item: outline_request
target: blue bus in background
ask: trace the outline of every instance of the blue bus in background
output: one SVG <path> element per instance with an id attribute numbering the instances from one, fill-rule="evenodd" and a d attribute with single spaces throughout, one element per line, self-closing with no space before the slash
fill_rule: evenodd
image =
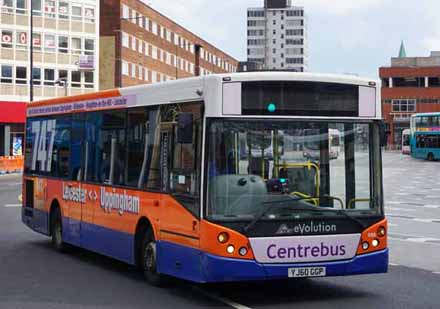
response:
<path id="1" fill-rule="evenodd" d="M 440 112 L 438 113 L 434 113 L 416 114 L 411 117 L 411 156 L 415 158 L 424 159 L 431 161 L 440 160 Z"/>

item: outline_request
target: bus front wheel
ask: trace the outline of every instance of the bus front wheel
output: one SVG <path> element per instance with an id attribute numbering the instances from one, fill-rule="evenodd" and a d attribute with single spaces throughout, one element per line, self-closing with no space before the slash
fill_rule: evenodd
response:
<path id="1" fill-rule="evenodd" d="M 153 233 L 151 229 L 146 231 L 142 244 L 142 269 L 145 277 L 148 282 L 149 283 L 154 286 L 163 286 L 167 281 L 165 276 L 157 272 L 157 253 L 156 244 Z"/>
<path id="2" fill-rule="evenodd" d="M 434 161 L 435 158 L 434 157 L 433 153 L 429 153 L 427 157 L 428 161 Z"/>

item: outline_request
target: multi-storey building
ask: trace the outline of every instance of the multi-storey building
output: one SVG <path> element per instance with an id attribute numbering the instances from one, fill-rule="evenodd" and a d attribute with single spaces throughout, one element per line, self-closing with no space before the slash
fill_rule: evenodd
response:
<path id="1" fill-rule="evenodd" d="M 302 72 L 307 71 L 308 65 L 307 26 L 307 22 L 303 7 L 292 6 L 290 0 L 265 0 L 264 8 L 249 8 L 247 12 L 247 46 L 248 62 L 258 62 L 263 64 L 263 68 L 267 70 L 288 70 Z"/>
<path id="2" fill-rule="evenodd" d="M 0 115 L 0 156 L 12 154 L 13 143 L 17 144 L 23 137 L 24 107 L 19 105 L 29 101 L 30 93 L 30 44 L 33 43 L 33 68 L 32 73 L 34 88 L 34 101 L 59 96 L 80 94 L 98 90 L 99 67 L 94 67 L 95 58 L 99 53 L 99 6 L 97 0 L 2 0 L 0 4 L 0 107 L 2 111 Z M 5 114 L 15 113 L 19 108 L 21 117 L 12 119 L 16 124 L 12 125 L 11 119 L 3 119 Z M 32 41 L 30 37 L 30 6 L 31 2 L 33 14 L 33 28 Z"/>
<path id="3" fill-rule="evenodd" d="M 398 58 L 391 58 L 391 67 L 380 67 L 379 74 L 382 81 L 382 99 L 383 115 L 390 133 L 389 140 L 389 144 L 398 148 L 401 144 L 402 135 L 402 131 L 410 127 L 410 116 L 415 113 L 440 112 L 440 52 L 432 52 L 430 57 L 407 57 L 402 44 Z"/>
<path id="4" fill-rule="evenodd" d="M 199 75 L 217 73 L 236 72 L 238 61 L 174 22 L 141 1 L 135 0 L 101 0 L 101 20 L 100 89 L 106 89 L 140 84 L 160 82 Z"/>

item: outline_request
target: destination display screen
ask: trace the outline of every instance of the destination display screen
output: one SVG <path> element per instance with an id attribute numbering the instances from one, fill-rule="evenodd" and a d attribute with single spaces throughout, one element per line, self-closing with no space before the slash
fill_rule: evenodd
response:
<path id="1" fill-rule="evenodd" d="M 290 81 L 265 81 L 263 82 L 248 82 L 242 83 L 242 115 L 251 115 L 306 116 L 351 117 L 359 117 L 359 86 L 343 84 L 318 82 Z"/>

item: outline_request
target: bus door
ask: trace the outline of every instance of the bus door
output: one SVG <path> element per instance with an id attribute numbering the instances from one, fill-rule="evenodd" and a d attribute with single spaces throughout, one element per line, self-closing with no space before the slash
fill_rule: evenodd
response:
<path id="1" fill-rule="evenodd" d="M 65 194 L 69 193 L 70 197 L 66 204 L 68 211 L 68 218 L 69 216 L 67 231 L 69 232 L 64 235 L 70 239 L 66 240 L 73 245 L 81 246 L 83 214 L 83 210 L 87 199 L 87 193 L 82 182 L 81 184 L 84 169 L 82 157 L 83 159 L 84 133 L 84 115 L 77 114 L 72 115 L 71 122 L 70 151 L 70 162 L 67 163 L 70 167 L 70 172 L 68 173 L 69 181 L 64 183 L 64 192 Z M 63 162 L 64 158 L 63 154 L 61 152 L 59 161 Z M 70 192 L 66 192 L 66 186 Z"/>
<path id="2" fill-rule="evenodd" d="M 161 188 L 162 192 L 161 209 L 164 220 L 161 220 L 160 231 L 160 237 L 163 242 L 164 250 L 159 250 L 159 258 L 163 267 L 160 271 L 183 278 L 190 279 L 192 274 L 198 271 L 200 255 L 197 254 L 199 246 L 199 230 L 200 196 L 199 192 L 200 182 L 200 140 L 200 103 L 192 103 L 179 106 L 180 111 L 171 119 L 162 113 L 160 139 L 161 143 L 160 160 Z"/>

